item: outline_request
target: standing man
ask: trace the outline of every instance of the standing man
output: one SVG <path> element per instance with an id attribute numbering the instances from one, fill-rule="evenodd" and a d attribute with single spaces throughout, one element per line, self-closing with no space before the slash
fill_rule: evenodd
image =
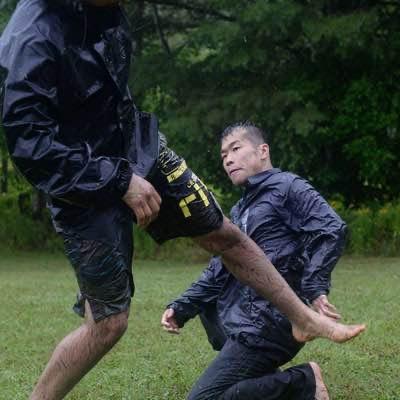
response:
<path id="1" fill-rule="evenodd" d="M 182 295 L 169 305 L 162 318 L 162 324 L 170 333 L 179 333 L 179 328 L 196 315 L 200 316 L 208 334 L 209 340 L 220 353 L 195 385 L 189 396 L 190 400 L 232 399 L 239 400 L 328 400 L 328 394 L 318 365 L 312 362 L 280 371 L 279 367 L 294 358 L 303 345 L 294 339 L 289 319 L 254 290 L 238 281 L 224 266 L 219 257 L 214 257 L 199 279 Z M 221 153 L 224 168 L 233 184 L 245 187 L 243 196 L 233 208 L 231 214 L 232 221 L 257 243 L 298 296 L 319 313 L 335 320 L 341 317 L 328 299 L 331 272 L 342 252 L 345 240 L 345 224 L 323 198 L 309 183 L 292 173 L 284 172 L 272 166 L 268 146 L 264 132 L 252 123 L 246 122 L 227 127 L 222 134 Z"/>
<path id="2" fill-rule="evenodd" d="M 66 253 L 75 271 L 80 291 L 74 310 L 86 319 L 82 326 L 65 337 L 57 347 L 32 393 L 31 400 L 46 399 L 62 399 L 83 376 L 110 350 L 126 330 L 130 303 L 134 288 L 131 270 L 133 246 L 132 235 L 133 218 L 160 243 L 178 236 L 191 236 L 203 247 L 222 256 L 226 265 L 241 280 L 255 288 L 289 316 L 294 325 L 294 333 L 299 340 L 305 341 L 320 335 L 341 342 L 357 336 L 365 327 L 336 324 L 312 311 L 300 301 L 254 243 L 224 217 L 211 195 L 203 184 L 186 165 L 183 159 L 171 151 L 159 137 L 157 123 L 152 116 L 138 111 L 134 105 L 127 86 L 130 67 L 131 41 L 125 15 L 117 0 L 21 0 L 3 33 L 0 43 L 0 63 L 2 78 L 2 120 L 9 150 L 15 164 L 30 183 L 47 194 L 55 228 L 64 238 Z"/>

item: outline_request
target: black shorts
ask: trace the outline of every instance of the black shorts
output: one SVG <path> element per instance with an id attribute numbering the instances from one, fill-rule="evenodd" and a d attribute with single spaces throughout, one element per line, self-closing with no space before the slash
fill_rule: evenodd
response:
<path id="1" fill-rule="evenodd" d="M 89 301 L 95 322 L 108 316 L 128 310 L 134 291 L 134 283 L 132 273 L 133 233 L 134 214 L 122 201 L 118 206 L 101 210 L 92 208 L 84 210 L 77 216 L 64 222 L 57 221 L 58 230 L 63 233 L 66 253 L 75 271 L 80 290 L 74 310 L 83 317 L 85 300 Z M 158 218 L 146 229 L 158 244 L 177 237 L 193 237 L 208 233 L 219 228 L 223 220 L 223 214 L 215 199 L 198 177 L 186 166 L 186 161 L 164 145 L 161 149 L 159 160 L 149 180 L 154 186 L 162 198 L 162 202 Z"/>
<path id="2" fill-rule="evenodd" d="M 161 197 L 162 201 L 158 217 L 146 230 L 157 243 L 161 244 L 166 241 L 178 237 L 190 237 L 202 235 L 210 232 L 220 227 L 222 223 L 223 215 L 221 210 L 213 195 L 199 178 L 188 168 L 184 159 L 165 146 L 161 146 L 161 150 L 157 167 L 151 175 L 149 179 Z"/>

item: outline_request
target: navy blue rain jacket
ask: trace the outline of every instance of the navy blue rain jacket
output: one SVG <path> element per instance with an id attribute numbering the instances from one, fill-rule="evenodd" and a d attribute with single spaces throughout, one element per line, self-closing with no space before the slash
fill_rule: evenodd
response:
<path id="1" fill-rule="evenodd" d="M 232 221 L 258 244 L 273 264 L 297 294 L 307 303 L 312 301 L 320 295 L 329 293 L 331 272 L 343 251 L 346 228 L 345 224 L 318 192 L 305 180 L 293 174 L 275 168 L 250 177 L 243 196 L 231 211 Z M 210 341 L 218 348 L 218 328 L 222 329 L 222 335 L 236 335 L 244 332 L 266 338 L 287 339 L 291 331 L 289 323 L 272 304 L 262 298 L 251 288 L 240 283 L 224 266 L 219 257 L 214 257 L 197 281 L 177 299 L 167 306 L 174 309 L 178 324 L 182 326 L 190 319 L 199 314 L 207 316 L 203 319 L 209 334 Z M 217 316 L 213 315 L 216 306 Z"/>
<path id="2" fill-rule="evenodd" d="M 120 202 L 129 185 L 132 171 L 144 176 L 150 171 L 158 155 L 158 134 L 157 123 L 153 117 L 136 110 L 127 86 L 132 46 L 126 19 L 120 7 L 94 7 L 76 0 L 21 0 L 11 18 L 0 39 L 0 64 L 2 83 L 2 121 L 11 157 L 18 168 L 31 184 L 51 197 L 53 216 L 62 211 L 65 217 L 74 212 L 74 207 L 104 207 Z"/>

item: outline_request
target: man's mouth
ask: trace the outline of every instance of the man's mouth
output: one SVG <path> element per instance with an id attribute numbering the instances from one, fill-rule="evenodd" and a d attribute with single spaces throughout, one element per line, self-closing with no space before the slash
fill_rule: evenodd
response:
<path id="1" fill-rule="evenodd" d="M 236 172 L 240 171 L 240 168 L 234 168 L 236 169 L 232 169 L 229 173 L 230 176 L 234 175 Z"/>

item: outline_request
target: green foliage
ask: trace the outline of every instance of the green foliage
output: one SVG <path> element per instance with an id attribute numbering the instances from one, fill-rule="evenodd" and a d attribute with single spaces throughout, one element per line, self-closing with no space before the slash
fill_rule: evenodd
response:
<path id="1" fill-rule="evenodd" d="M 342 150 L 345 162 L 339 167 L 343 172 L 348 171 L 342 181 L 348 182 L 344 189 L 351 191 L 351 182 L 357 180 L 364 182 L 359 194 L 363 198 L 369 195 L 382 199 L 389 198 L 400 192 L 400 182 L 397 178 L 398 154 L 400 140 L 398 131 L 400 118 L 400 93 L 391 93 L 390 88 L 387 84 L 380 82 L 372 82 L 362 79 L 353 81 L 338 106 L 339 113 L 333 120 L 333 128 L 336 138 L 342 142 Z M 349 192 L 346 197 L 351 197 Z"/>
<path id="2" fill-rule="evenodd" d="M 373 255 L 394 256 L 399 254 L 400 244 L 400 201 L 392 203 L 387 203 L 380 207 L 363 207 L 355 210 L 349 209 L 340 213 L 349 225 L 349 238 L 348 253 L 358 255 Z"/>
<path id="3" fill-rule="evenodd" d="M 212 1 L 211 6 L 231 16 L 231 20 L 205 18 L 197 21 L 191 29 L 167 34 L 171 45 L 171 54 L 166 54 L 155 36 L 148 35 L 145 47 L 138 57 L 136 67 L 136 79 L 131 82 L 138 96 L 138 102 L 147 105 L 156 87 L 156 96 L 174 99 L 169 102 L 158 103 L 157 112 L 173 147 L 185 156 L 193 168 L 208 182 L 212 182 L 229 194 L 230 186 L 220 167 L 218 133 L 228 124 L 241 119 L 251 119 L 271 132 L 270 141 L 273 160 L 276 165 L 305 176 L 328 198 L 342 193 L 347 205 L 389 200 L 398 197 L 400 183 L 395 174 L 399 168 L 400 134 L 398 82 L 400 66 L 400 3 L 364 1 L 323 1 L 309 2 L 290 0 L 269 1 L 260 0 L 249 2 Z"/>
<path id="4" fill-rule="evenodd" d="M 55 232 L 50 219 L 48 212 L 45 212 L 41 219 L 35 218 L 32 215 L 31 208 L 32 194 L 29 190 L 18 195 L 14 194 L 0 195 L 0 252 L 6 249 L 21 250 L 38 250 L 56 252 L 63 251 L 63 243 L 61 238 Z M 185 258 L 189 261 L 208 260 L 208 254 L 197 246 L 189 239 L 182 238 L 170 241 L 161 246 L 157 245 L 146 232 L 138 228 L 134 231 L 135 255 L 136 258 L 161 260 L 181 260 Z"/>
<path id="5" fill-rule="evenodd" d="M 38 249 L 56 251 L 62 249 L 62 242 L 55 234 L 49 218 L 46 213 L 46 217 L 42 220 L 33 219 L 30 213 L 30 193 L 26 191 L 25 196 L 20 196 L 18 202 L 18 196 L 12 194 L 0 195 L 0 248 L 5 249 L 19 249 L 31 250 Z"/>
<path id="6" fill-rule="evenodd" d="M 376 217 L 378 211 L 369 204 L 388 204 L 389 210 L 395 209 L 400 191 L 398 172 L 400 168 L 400 3 L 391 1 L 351 0 L 319 0 L 315 1 L 287 0 L 265 1 L 194 0 L 190 2 L 156 6 L 160 22 L 157 27 L 153 4 L 143 1 L 126 3 L 134 37 L 137 43 L 137 52 L 130 83 L 140 107 L 157 113 L 161 130 L 167 134 L 171 147 L 184 156 L 194 171 L 216 192 L 226 213 L 241 193 L 233 189 L 222 168 L 219 153 L 219 134 L 226 125 L 241 119 L 251 119 L 269 131 L 273 164 L 308 178 L 326 198 L 341 198 L 352 230 L 351 253 L 393 254 L 398 246 L 396 219 L 388 220 Z M 9 193 L 16 197 L 29 190 L 25 181 L 9 167 Z M 165 253 L 139 231 L 137 238 L 139 252 L 148 257 Z M 0 0 L 0 28 L 4 24 L 16 2 L 12 0 Z M 15 208 L 9 211 L 9 225 L 21 218 Z M 179 251 L 164 250 L 176 255 L 189 245 L 177 244 Z M 4 243 L 18 243 L 15 232 Z M 377 232 L 386 239 L 382 246 Z M 0 133 L 0 148 L 6 148 Z M 45 236 L 46 230 L 32 238 Z M 21 245 L 30 241 L 22 238 Z M 39 227 L 32 224 L 34 233 Z"/>
<path id="7" fill-rule="evenodd" d="M 179 261 L 185 259 L 191 262 L 202 261 L 207 261 L 210 255 L 196 245 L 194 243 L 191 239 L 185 238 L 180 238 L 168 241 L 162 245 L 158 245 L 145 231 L 139 228 L 134 228 L 134 236 L 135 258 L 150 260 L 158 260 Z"/>
<path id="8" fill-rule="evenodd" d="M 346 250 L 347 254 L 380 256 L 400 256 L 400 201 L 367 207 L 355 208 L 346 208 L 342 197 L 330 202 L 332 205 L 347 223 L 349 228 L 348 243 Z M 47 213 L 40 219 L 33 218 L 30 205 L 31 201 L 31 195 L 29 191 L 22 195 L 9 194 L 0 196 L 0 249 L 30 250 L 37 249 L 56 251 L 61 251 L 63 247 L 62 240 L 55 233 Z M 161 246 L 156 244 L 147 233 L 139 228 L 134 230 L 135 257 L 142 259 L 165 260 L 182 260 L 182 258 L 192 261 L 206 261 L 209 256 L 189 239 L 182 238 L 169 241 Z M 215 192 L 217 199 L 222 199 L 222 191 Z"/>

